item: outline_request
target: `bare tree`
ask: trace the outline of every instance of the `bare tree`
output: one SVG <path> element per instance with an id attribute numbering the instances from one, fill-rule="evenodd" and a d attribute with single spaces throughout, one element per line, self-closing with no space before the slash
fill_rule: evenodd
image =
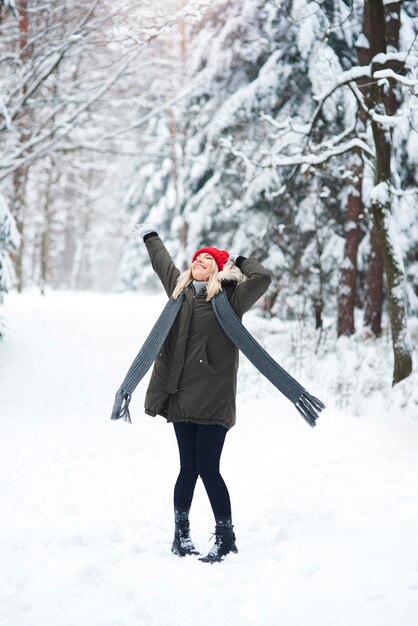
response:
<path id="1" fill-rule="evenodd" d="M 2 41 L 0 87 L 0 140 L 2 147 L 0 158 L 0 178 L 11 200 L 11 207 L 18 221 L 22 244 L 17 262 L 20 289 L 26 278 L 43 286 L 61 273 L 58 269 L 57 258 L 67 266 L 68 285 L 76 285 L 82 272 L 80 266 L 91 248 L 86 243 L 97 221 L 107 221 L 111 231 L 116 215 L 103 216 L 95 208 L 112 181 L 114 194 L 120 170 L 126 169 L 126 162 L 141 155 L 152 137 L 143 137 L 142 129 L 149 120 L 171 115 L 173 135 L 175 139 L 174 104 L 181 94 L 161 97 L 145 87 L 153 80 L 163 61 L 155 56 L 154 42 L 186 21 L 195 19 L 212 3 L 193 0 L 187 2 L 169 1 L 160 3 L 123 1 L 117 5 L 102 0 L 86 3 L 75 0 L 19 0 L 14 10 L 2 10 L 1 35 Z M 78 234 L 86 242 L 69 243 Z"/>

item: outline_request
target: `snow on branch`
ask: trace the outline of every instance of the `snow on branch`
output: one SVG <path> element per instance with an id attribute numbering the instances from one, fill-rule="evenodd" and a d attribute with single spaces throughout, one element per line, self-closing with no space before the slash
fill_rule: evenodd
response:
<path id="1" fill-rule="evenodd" d="M 369 78 L 372 80 L 392 79 L 409 87 L 414 87 L 418 85 L 418 80 L 410 80 L 388 68 L 387 69 L 377 70 L 372 73 L 371 66 L 357 66 L 345 72 L 342 72 L 336 83 L 321 94 L 313 98 L 318 101 L 317 108 L 311 120 L 311 127 L 307 137 L 309 137 L 327 99 L 333 95 L 338 89 L 344 86 L 348 86 L 352 91 L 358 102 L 369 118 L 383 126 L 390 127 L 394 127 L 402 117 L 400 116 L 380 115 L 373 109 L 369 109 L 366 105 L 363 95 L 357 85 L 357 80 L 361 78 Z"/>
<path id="2" fill-rule="evenodd" d="M 269 168 L 273 167 L 298 166 L 304 165 L 309 166 L 318 166 L 328 161 L 334 157 L 355 150 L 360 150 L 374 159 L 374 154 L 370 148 L 365 142 L 358 138 L 354 138 L 345 143 L 328 148 L 317 154 L 302 154 L 291 155 L 271 154 L 271 159 L 269 165 L 262 165 L 253 161 L 241 150 L 236 149 L 232 144 L 231 140 L 225 139 L 220 140 L 220 145 L 229 150 L 233 155 L 242 160 L 251 171 L 256 167 L 260 167 Z"/>
<path id="3" fill-rule="evenodd" d="M 418 84 L 418 80 L 410 80 L 388 68 L 376 70 L 373 67 L 376 63 L 380 65 L 393 61 L 398 61 L 404 63 L 406 67 L 413 67 L 418 64 L 418 57 L 408 56 L 408 52 L 402 53 L 388 53 L 386 54 L 380 53 L 374 56 L 370 64 L 362 66 L 355 66 L 350 69 L 341 73 L 333 85 L 320 94 L 313 98 L 319 102 L 323 102 L 328 98 L 339 88 L 343 86 L 357 81 L 362 78 L 369 78 L 373 80 L 378 80 L 382 78 L 391 78 L 399 82 L 408 86 L 414 86 Z"/>
<path id="4" fill-rule="evenodd" d="M 6 103 L 5 103 L 1 93 L 0 94 L 0 114 L 3 115 L 5 122 L 5 127 L 9 130 L 11 129 L 12 125 L 12 119 L 8 110 Z"/>
<path id="5" fill-rule="evenodd" d="M 21 111 L 24 104 L 32 97 L 35 92 L 55 70 L 58 66 L 71 44 L 66 43 L 62 47 L 60 51 L 55 53 L 55 55 L 51 55 L 52 60 L 48 60 L 44 63 L 45 67 L 41 71 L 34 81 L 26 90 L 22 90 L 22 97 L 19 99 L 11 113 L 11 119 L 14 119 Z"/>
<path id="6" fill-rule="evenodd" d="M 371 66 L 355 66 L 349 70 L 342 72 L 335 83 L 335 84 L 325 90 L 320 94 L 314 97 L 314 99 L 321 103 L 322 103 L 334 93 L 337 89 L 354 81 L 355 82 L 361 78 L 371 78 Z"/>
<path id="7" fill-rule="evenodd" d="M 89 22 L 97 5 L 100 0 L 96 0 L 87 12 L 69 34 L 65 41 L 59 43 L 55 50 L 50 51 L 47 57 L 42 57 L 37 65 L 30 67 L 28 71 L 28 76 L 24 75 L 21 80 L 15 85 L 13 90 L 9 95 L 9 100 L 5 103 L 4 107 L 0 107 L 0 113 L 4 114 L 6 127 L 8 127 L 8 120 L 5 115 L 6 107 L 11 108 L 10 101 L 17 94 L 21 94 L 9 115 L 9 120 L 14 120 L 21 111 L 23 107 L 39 88 L 43 84 L 59 65 L 66 54 L 79 40 L 82 35 L 84 29 L 89 27 Z M 30 79 L 34 81 L 29 85 Z M 4 125 L 0 130 L 4 130 Z"/>
<path id="8" fill-rule="evenodd" d="M 3 0 L 1 1 L 0 2 L 0 10 L 2 6 L 3 5 L 6 9 L 10 9 L 13 13 L 14 17 L 19 20 L 19 14 L 17 9 L 15 0 Z"/>
<path id="9" fill-rule="evenodd" d="M 336 145 L 317 154 L 301 154 L 288 157 L 278 157 L 273 154 L 272 162 L 275 166 L 298 165 L 307 165 L 316 166 L 324 163 L 334 157 L 355 150 L 355 149 L 360 150 L 369 156 L 374 158 L 374 154 L 366 142 L 358 138 L 353 138 L 345 143 L 338 145 Z"/>
<path id="10" fill-rule="evenodd" d="M 390 202 L 390 187 L 388 181 L 382 181 L 374 186 L 371 190 L 369 196 L 369 200 L 371 205 L 378 204 L 382 206 L 387 206 Z"/>
<path id="11" fill-rule="evenodd" d="M 15 276 L 14 267 L 9 253 L 15 253 L 20 245 L 20 235 L 18 231 L 13 217 L 2 194 L 0 192 L 0 293 L 9 291 L 13 286 L 15 282 Z"/>
<path id="12" fill-rule="evenodd" d="M 101 99 L 104 95 L 120 78 L 128 66 L 135 61 L 141 52 L 140 47 L 136 51 L 125 54 L 125 62 L 96 90 L 94 94 L 87 102 L 82 104 L 63 122 L 55 127 L 48 128 L 32 139 L 20 145 L 18 149 L 12 154 L 7 156 L 9 160 L 2 164 L 0 162 L 0 170 L 4 170 L 0 176 L 0 180 L 5 178 L 22 165 L 32 162 L 49 152 L 53 146 L 59 143 L 62 139 L 68 135 L 75 125 L 78 118 L 92 107 L 94 103 Z M 34 152 L 35 146 L 39 148 Z"/>
<path id="13" fill-rule="evenodd" d="M 122 37 L 137 44 L 149 43 L 155 38 L 167 33 L 177 24 L 181 22 L 193 25 L 200 21 L 205 14 L 214 9 L 214 5 L 219 4 L 224 0 L 191 0 L 184 2 L 177 10 L 175 6 L 170 9 L 157 3 L 142 4 L 134 0 L 126 0 L 118 3 L 117 7 L 112 16 L 114 27 Z M 109 0 L 109 7 L 114 4 Z"/>
<path id="14" fill-rule="evenodd" d="M 418 63 L 418 57 L 410 54 L 407 50 L 402 52 L 379 53 L 372 58 L 371 64 L 378 64 L 383 65 L 389 62 L 396 61 L 402 63 L 407 67 L 415 67 Z"/>
<path id="15" fill-rule="evenodd" d="M 278 121 L 273 118 L 270 114 L 261 114 L 260 119 L 266 122 L 271 126 L 278 131 L 282 131 L 284 132 L 291 131 L 297 134 L 301 134 L 306 135 L 310 128 L 309 124 L 303 124 L 296 122 L 290 117 L 285 118 L 283 121 Z"/>
<path id="16" fill-rule="evenodd" d="M 395 80 L 398 82 L 407 86 L 418 86 L 418 80 L 412 80 L 408 79 L 404 76 L 399 74 L 388 68 L 389 69 L 378 70 L 373 73 L 373 78 L 379 79 L 388 78 Z"/>

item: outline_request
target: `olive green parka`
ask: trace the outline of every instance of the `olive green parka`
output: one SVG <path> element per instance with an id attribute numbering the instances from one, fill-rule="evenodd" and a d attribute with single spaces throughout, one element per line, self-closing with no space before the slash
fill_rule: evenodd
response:
<path id="1" fill-rule="evenodd" d="M 191 422 L 205 424 L 220 424 L 229 429 L 236 423 L 235 401 L 238 364 L 238 350 L 219 325 L 210 302 L 206 301 L 207 295 L 206 288 L 197 294 L 192 284 L 185 289 L 185 299 L 175 322 L 155 362 L 145 400 L 145 413 L 152 416 L 161 415 L 169 422 Z M 231 281 L 223 282 L 222 285 L 235 312 L 241 318 L 266 291 L 271 281 L 270 274 L 256 259 L 246 258 L 239 267 L 247 279 L 239 283 Z M 146 244 L 153 268 L 159 277 L 168 296 L 172 295 L 180 271 L 173 262 L 161 239 L 156 234 L 146 238 Z"/>

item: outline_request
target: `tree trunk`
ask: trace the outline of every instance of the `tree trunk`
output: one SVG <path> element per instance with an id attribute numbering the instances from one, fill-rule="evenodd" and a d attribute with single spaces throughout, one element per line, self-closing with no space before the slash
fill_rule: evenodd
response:
<path id="1" fill-rule="evenodd" d="M 382 331 L 381 325 L 383 302 L 384 298 L 383 291 L 383 276 L 384 270 L 383 259 L 380 248 L 379 239 L 376 232 L 376 228 L 373 226 L 371 234 L 371 247 L 369 259 L 369 264 L 366 281 L 366 299 L 365 306 L 364 325 L 370 328 L 376 336 L 380 336 Z M 400 15 L 400 2 L 394 2 L 384 6 L 385 14 L 386 43 L 396 50 L 399 49 Z M 396 86 L 390 83 L 388 91 L 384 96 L 384 100 L 387 114 L 394 115 L 397 111 L 399 103 Z M 387 65 L 396 72 L 400 71 L 402 64 L 398 61 L 392 61 Z M 365 11 L 365 16 L 367 33 L 367 38 L 370 39 L 370 29 L 368 26 L 370 19 L 369 11 Z"/>
<path id="2" fill-rule="evenodd" d="M 399 50 L 400 20 L 400 10 L 401 2 L 394 2 L 385 5 L 385 13 L 386 37 L 387 45 L 396 50 Z M 400 103 L 399 94 L 399 90 L 395 82 L 389 83 L 388 91 L 385 96 L 386 113 L 390 115 L 395 115 L 398 109 Z M 401 72 L 403 67 L 403 63 L 399 61 L 391 61 L 386 65 L 397 73 Z"/>
<path id="3" fill-rule="evenodd" d="M 319 298 L 315 298 L 314 300 L 313 298 L 313 303 L 315 322 L 315 329 L 317 330 L 322 328 L 323 326 L 323 321 L 322 316 L 324 305 L 323 300 Z"/>
<path id="4" fill-rule="evenodd" d="M 176 196 L 176 205 L 177 205 L 179 193 L 178 184 L 178 174 L 177 151 L 177 128 L 175 116 L 173 106 L 170 106 L 168 111 L 169 121 L 170 146 L 172 169 L 172 176 L 173 184 Z M 170 98 L 174 96 L 173 86 L 171 78 L 169 81 L 169 96 Z"/>
<path id="5" fill-rule="evenodd" d="M 391 204 L 390 186 L 387 178 L 385 179 L 382 165 L 376 173 L 377 183 L 380 176 L 380 181 L 375 188 L 374 198 L 372 202 L 372 208 L 374 220 L 382 249 L 382 253 L 387 281 L 389 309 L 394 357 L 393 385 L 410 375 L 412 368 L 411 346 L 408 335 L 406 306 L 405 279 L 403 261 L 394 241 L 392 217 L 390 210 Z M 382 131 L 374 129 L 375 142 L 380 140 L 376 137 Z M 388 150 L 381 146 L 379 150 L 387 154 Z"/>
<path id="6" fill-rule="evenodd" d="M 274 291 L 270 289 L 268 293 L 267 294 L 263 296 L 261 303 L 263 313 L 268 317 L 272 317 L 272 311 L 273 307 L 278 295 L 278 290 L 274 290 Z"/>
<path id="7" fill-rule="evenodd" d="M 89 246 L 88 242 L 91 216 L 89 211 L 86 211 L 82 223 L 79 224 L 77 229 L 76 246 L 74 255 L 73 266 L 71 274 L 70 288 L 74 290 L 78 290 L 86 288 L 86 284 L 83 284 L 83 275 L 87 275 L 87 269 L 86 265 L 87 259 L 87 251 Z"/>
<path id="8" fill-rule="evenodd" d="M 412 368 L 411 347 L 408 339 L 404 269 L 402 257 L 397 248 L 391 211 L 391 205 L 392 199 L 390 186 L 391 180 L 391 137 L 387 127 L 379 121 L 372 119 L 371 123 L 376 153 L 375 166 L 375 186 L 371 195 L 371 205 L 374 222 L 381 247 L 387 282 L 389 309 L 394 357 L 393 385 L 411 374 Z M 372 57 L 381 52 L 386 53 L 385 24 L 385 17 L 383 0 L 370 0 L 367 4 L 373 28 L 371 32 L 371 49 Z M 370 89 L 371 103 L 375 111 L 386 116 L 383 87 L 374 81 Z M 375 62 L 372 66 L 372 72 L 379 68 Z"/>
<path id="9" fill-rule="evenodd" d="M 16 259 L 17 288 L 20 293 L 23 289 L 24 285 L 24 277 L 23 262 L 25 246 L 25 239 L 24 226 L 26 199 L 26 187 L 28 176 L 28 168 L 24 166 L 16 170 L 13 176 L 13 181 L 14 197 L 12 205 L 12 210 L 16 220 L 17 227 L 21 236 L 21 244 Z M 30 52 L 28 43 L 29 33 L 29 25 L 28 0 L 19 0 L 17 7 L 19 18 L 19 42 L 20 58 L 24 63 L 30 58 Z M 23 113 L 19 117 L 20 126 L 23 129 L 19 141 L 24 142 L 30 138 L 29 127 L 29 121 Z M 23 86 L 22 91 L 25 92 L 27 86 Z"/>
<path id="10" fill-rule="evenodd" d="M 376 229 L 372 224 L 370 239 L 370 251 L 368 259 L 368 265 L 366 277 L 364 311 L 364 318 L 363 325 L 371 329 L 375 336 L 381 336 L 381 326 L 383 303 L 383 261 Z M 371 62 L 371 32 L 370 13 L 366 1 L 363 16 L 362 30 L 363 38 L 362 42 L 358 47 L 358 56 L 360 65 L 369 65 Z M 370 107 L 370 82 L 368 78 L 364 78 L 359 80 L 359 88 L 363 95 L 367 106 Z M 366 111 L 360 107 L 359 116 L 364 128 L 365 133 L 368 120 Z"/>
<path id="11" fill-rule="evenodd" d="M 48 165 L 47 181 L 45 186 L 43 211 L 44 213 L 44 219 L 41 234 L 39 257 L 40 267 L 40 283 L 41 293 L 45 294 L 45 287 L 50 284 L 51 275 L 50 260 L 51 234 L 51 230 L 53 215 L 51 208 L 54 187 L 59 179 L 56 174 L 56 168 L 54 160 L 50 158 Z"/>
<path id="12" fill-rule="evenodd" d="M 16 285 L 19 293 L 23 290 L 24 284 L 24 274 L 23 261 L 25 249 L 25 218 L 24 214 L 26 203 L 26 198 L 27 168 L 23 167 L 18 169 L 14 172 L 13 179 L 13 199 L 11 205 L 11 210 L 16 221 L 16 225 L 20 235 L 20 245 L 16 255 Z"/>
<path id="13" fill-rule="evenodd" d="M 344 256 L 341 269 L 341 273 L 338 306 L 338 321 L 337 328 L 338 336 L 345 335 L 352 335 L 355 331 L 355 325 L 354 314 L 356 299 L 357 265 L 357 257 L 360 234 L 360 230 L 359 225 L 363 207 L 362 202 L 362 184 L 363 162 L 359 154 L 353 156 L 351 192 L 348 197 L 348 202 L 345 227 L 345 243 Z"/>
<path id="14" fill-rule="evenodd" d="M 23 61 L 27 61 L 30 57 L 29 42 L 28 44 L 29 36 L 29 21 L 28 4 L 28 0 L 19 0 L 18 4 L 19 22 L 19 41 L 20 57 Z"/>
<path id="15" fill-rule="evenodd" d="M 381 251 L 378 233 L 375 225 L 373 224 L 371 232 L 370 251 L 366 281 L 367 288 L 366 297 L 364 319 L 364 326 L 369 327 L 376 337 L 380 336 L 382 331 L 381 325 L 383 302 L 383 259 Z"/>

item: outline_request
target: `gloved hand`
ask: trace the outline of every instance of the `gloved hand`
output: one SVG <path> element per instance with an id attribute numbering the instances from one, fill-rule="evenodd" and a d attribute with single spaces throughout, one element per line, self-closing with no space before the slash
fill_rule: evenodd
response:
<path id="1" fill-rule="evenodd" d="M 152 224 L 148 223 L 140 223 L 136 224 L 132 231 L 131 230 L 130 236 L 135 237 L 141 237 L 142 239 L 148 234 L 152 232 L 157 232 L 156 229 Z"/>
<path id="2" fill-rule="evenodd" d="M 237 260 L 238 256 L 241 256 L 237 253 L 231 253 L 228 260 L 227 264 L 231 266 L 231 265 L 235 264 L 236 260 Z"/>

